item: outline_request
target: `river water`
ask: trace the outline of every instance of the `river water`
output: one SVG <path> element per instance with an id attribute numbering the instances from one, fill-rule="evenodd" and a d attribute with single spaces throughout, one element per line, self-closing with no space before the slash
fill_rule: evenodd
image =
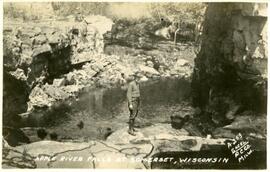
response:
<path id="1" fill-rule="evenodd" d="M 54 132 L 58 135 L 58 139 L 65 140 L 83 140 L 83 141 L 99 139 L 105 139 L 108 132 L 112 132 L 123 127 L 128 127 L 128 120 L 129 114 L 126 97 L 126 89 L 118 87 L 119 88 L 103 89 L 86 89 L 80 93 L 76 100 L 67 101 L 59 105 L 52 110 L 51 110 L 42 118 L 36 118 L 31 120 L 32 127 L 43 127 L 50 133 Z M 170 123 L 170 115 L 179 109 L 182 102 L 187 100 L 190 96 L 190 84 L 188 81 L 181 79 L 163 79 L 155 81 L 149 81 L 141 84 L 140 88 L 141 92 L 141 107 L 137 118 L 136 119 L 136 127 L 141 128 L 156 123 Z M 39 114 L 33 114 L 37 116 Z"/>

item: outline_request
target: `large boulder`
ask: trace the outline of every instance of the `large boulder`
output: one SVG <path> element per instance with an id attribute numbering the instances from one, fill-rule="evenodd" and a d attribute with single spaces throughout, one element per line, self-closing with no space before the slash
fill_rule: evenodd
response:
<path id="1" fill-rule="evenodd" d="M 7 142 L 9 145 L 14 147 L 15 146 L 21 145 L 26 143 L 29 144 L 30 142 L 29 138 L 26 136 L 22 130 L 8 127 L 4 127 L 3 129 L 4 137 Z"/>
<path id="2" fill-rule="evenodd" d="M 53 81 L 53 85 L 57 87 L 64 86 L 65 86 L 66 82 L 66 79 L 64 78 L 60 78 L 62 79 L 54 79 Z"/>
<path id="3" fill-rule="evenodd" d="M 19 80 L 26 81 L 27 80 L 27 76 L 26 78 L 24 71 L 22 69 L 18 68 L 17 67 L 16 71 L 12 71 L 9 73 L 13 76 L 15 76 L 13 77 Z"/>
<path id="4" fill-rule="evenodd" d="M 248 132 L 255 133 L 259 133 L 263 135 L 267 134 L 266 133 L 266 116 L 265 114 L 260 116 L 250 115 L 236 116 L 236 117 L 232 123 L 223 127 L 225 129 L 227 129 L 235 131 Z"/>
<path id="5" fill-rule="evenodd" d="M 34 109 L 34 107 L 42 107 L 47 106 L 52 104 L 50 103 L 54 101 L 54 99 L 50 97 L 49 96 L 49 95 L 45 93 L 45 91 L 41 88 L 38 86 L 37 86 L 33 88 L 29 96 L 28 109 L 28 111 L 30 111 Z"/>
<path id="6" fill-rule="evenodd" d="M 33 38 L 32 46 L 34 47 L 42 45 L 46 43 L 47 43 L 48 40 L 45 34 L 39 34 Z"/>
<path id="7" fill-rule="evenodd" d="M 41 54 L 46 53 L 51 53 L 52 49 L 51 48 L 48 44 L 44 44 L 44 45 L 38 47 L 33 50 L 32 58 L 33 57 L 35 57 Z"/>
<path id="8" fill-rule="evenodd" d="M 155 69 L 151 67 L 142 65 L 139 65 L 139 69 L 142 73 L 148 77 L 149 77 L 152 78 L 150 77 L 160 76 L 160 73 Z"/>

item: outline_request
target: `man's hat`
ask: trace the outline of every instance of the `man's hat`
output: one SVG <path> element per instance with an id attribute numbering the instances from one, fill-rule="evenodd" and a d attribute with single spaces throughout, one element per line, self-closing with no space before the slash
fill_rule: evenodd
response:
<path id="1" fill-rule="evenodd" d="M 132 76 L 139 78 L 142 77 L 140 71 L 137 71 L 133 72 Z"/>

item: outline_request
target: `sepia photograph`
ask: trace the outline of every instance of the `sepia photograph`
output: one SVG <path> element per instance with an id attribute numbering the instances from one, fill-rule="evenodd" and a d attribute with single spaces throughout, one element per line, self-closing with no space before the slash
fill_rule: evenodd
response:
<path id="1" fill-rule="evenodd" d="M 2 142 L 1 169 L 164 169 L 267 170 L 267 122 L 268 42 L 268 1 L 243 2 L 231 1 L 216 2 L 198 1 L 164 1 L 160 2 L 148 1 L 117 2 L 95 1 L 13 1 L 3 0 L 2 7 L 3 14 L 1 75 L 2 123 Z"/>

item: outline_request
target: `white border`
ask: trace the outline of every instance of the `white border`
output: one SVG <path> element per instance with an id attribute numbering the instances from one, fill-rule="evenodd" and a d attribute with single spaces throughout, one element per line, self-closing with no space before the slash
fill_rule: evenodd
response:
<path id="1" fill-rule="evenodd" d="M 270 16 L 269 1 L 265 0 L 236 0 L 238 1 L 232 0 L 225 0 L 227 1 L 221 0 L 189 0 L 191 1 L 183 0 L 95 0 L 97 1 L 91 0 L 60 0 L 58 1 L 69 2 L 192 2 L 246 2 L 268 3 L 268 17 Z M 1 26 L 0 39 L 1 39 L 0 44 L 1 49 L 0 52 L 0 79 L 1 77 L 0 86 L 0 118 L 1 124 L 0 126 L 2 126 L 2 109 L 3 99 L 2 101 L 3 95 L 3 3 L 6 2 L 46 2 L 57 1 L 55 0 L 3 0 L 0 4 L 0 15 L 1 19 L 0 26 Z M 109 169 L 105 170 L 101 169 L 49 169 L 49 170 L 54 172 L 65 171 L 90 171 L 98 170 L 99 171 L 110 171 L 114 172 L 123 171 L 129 171 L 133 172 L 139 170 L 125 169 L 127 170 L 113 169 Z M 270 129 L 269 124 L 270 118 L 268 114 L 269 114 L 269 94 L 268 92 L 267 101 L 267 158 L 266 162 L 269 161 L 269 143 L 268 138 Z M 0 167 L 0 171 L 15 171 L 13 172 L 20 171 L 30 171 L 30 169 L 2 169 L 2 165 L 0 163 L 1 169 Z M 269 53 L 270 47 L 270 42 L 268 41 L 268 57 L 270 57 L 270 51 Z M 2 142 L 1 140 L 0 147 L 1 145 L 0 154 L 1 158 L 0 158 L 2 161 Z M 48 169 L 34 169 L 34 171 L 48 171 Z M 269 20 L 268 22 L 268 40 L 269 40 L 270 27 L 269 26 Z M 180 171 L 198 171 L 196 170 L 191 170 L 184 169 Z M 203 172 L 209 172 L 209 168 L 208 170 L 199 170 Z M 239 171 L 254 171 L 252 170 L 236 170 Z M 235 170 L 221 170 L 224 171 L 237 171 Z M 170 170 L 171 172 L 175 172 L 179 170 Z M 267 169 L 265 170 L 259 170 L 262 171 L 267 171 L 268 167 L 268 163 L 267 165 Z M 210 170 L 214 172 L 217 171 L 222 171 L 220 170 Z M 165 170 L 154 170 L 160 172 Z M 2 127 L 0 127 L 0 130 L 2 134 Z M 269 69 L 270 64 L 268 62 L 268 69 Z M 268 83 L 268 89 L 267 87 L 268 91 L 270 87 Z M 268 77 L 270 73 L 269 70 L 268 71 Z M 147 170 L 142 170 L 145 171 Z"/>

